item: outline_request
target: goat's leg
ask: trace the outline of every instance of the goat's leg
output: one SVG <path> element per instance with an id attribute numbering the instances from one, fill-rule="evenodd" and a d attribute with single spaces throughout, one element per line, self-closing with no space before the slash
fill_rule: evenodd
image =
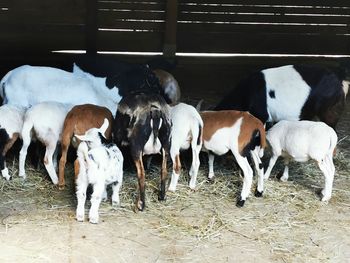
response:
<path id="1" fill-rule="evenodd" d="M 255 169 L 258 175 L 258 181 L 257 188 L 255 194 L 256 197 L 260 197 L 263 195 L 264 181 L 264 171 L 262 165 L 261 158 L 260 160 L 259 153 L 260 147 L 256 147 L 255 149 L 251 151 L 251 156 L 252 156 L 255 167 Z"/>
<path id="2" fill-rule="evenodd" d="M 333 163 L 331 158 L 331 163 L 328 156 L 323 160 L 321 160 L 317 162 L 319 167 L 323 173 L 325 177 L 325 184 L 324 188 L 321 193 L 322 193 L 322 201 L 327 201 L 331 198 L 333 181 L 334 179 L 334 173 L 331 173 L 332 169 L 333 170 L 331 166 L 332 166 Z"/>
<path id="3" fill-rule="evenodd" d="M 24 125 L 22 131 L 22 138 L 23 142 L 22 147 L 20 151 L 19 158 L 19 176 L 24 178 L 24 179 L 26 178 L 25 167 L 25 162 L 29 145 L 30 145 L 31 139 L 31 137 L 30 132 L 32 127 L 30 127 L 26 125 Z"/>
<path id="4" fill-rule="evenodd" d="M 84 209 L 86 198 L 86 193 L 88 185 L 87 177 L 86 172 L 85 166 L 84 166 L 80 164 L 79 174 L 76 177 L 76 190 L 77 202 L 76 217 L 77 221 L 82 222 L 84 221 L 84 216 L 85 212 Z"/>
<path id="5" fill-rule="evenodd" d="M 189 174 L 190 174 L 190 178 L 191 177 L 189 185 L 192 190 L 194 190 L 196 186 L 198 172 L 200 164 L 199 153 L 200 153 L 201 145 L 196 145 L 192 144 L 192 163 Z"/>
<path id="6" fill-rule="evenodd" d="M 93 185 L 93 193 L 91 197 L 91 205 L 89 213 L 89 222 L 95 224 L 97 224 L 99 220 L 99 214 L 98 212 L 100 204 L 102 200 L 102 196 L 104 191 L 105 191 L 105 183 L 103 182 L 98 181 L 97 183 Z"/>
<path id="7" fill-rule="evenodd" d="M 54 185 L 55 183 L 55 186 L 58 182 L 58 178 L 53 164 L 53 156 L 56 148 L 57 142 L 58 141 L 52 138 L 52 140 L 50 139 L 46 146 L 46 150 L 44 158 L 44 164 L 47 171 Z"/>
<path id="8" fill-rule="evenodd" d="M 269 162 L 269 165 L 264 175 L 264 179 L 268 179 L 270 176 L 272 170 L 279 156 L 274 153 L 273 154 Z"/>
<path id="9" fill-rule="evenodd" d="M 285 157 L 284 160 L 284 166 L 285 164 L 284 170 L 282 175 L 279 179 L 283 182 L 284 182 L 288 181 L 289 175 L 289 165 L 290 159 L 287 157 Z"/>
<path id="10" fill-rule="evenodd" d="M 143 210 L 145 206 L 145 173 L 142 158 L 142 153 L 140 153 L 139 158 L 140 159 L 134 160 L 137 171 L 138 180 L 139 190 L 139 194 L 136 206 L 139 211 L 143 211 Z"/>
<path id="11" fill-rule="evenodd" d="M 243 207 L 246 199 L 249 195 L 251 190 L 252 180 L 253 175 L 253 171 L 248 162 L 247 158 L 243 157 L 238 153 L 234 154 L 238 164 L 242 170 L 244 175 L 243 180 L 243 184 L 240 199 L 237 203 L 238 208 L 239 207 Z"/>
<path id="12" fill-rule="evenodd" d="M 65 142 L 62 140 L 62 147 L 61 157 L 59 163 L 59 168 L 58 185 L 60 190 L 64 189 L 65 185 L 65 166 L 67 159 L 67 154 L 69 146 L 69 142 Z"/>
<path id="13" fill-rule="evenodd" d="M 160 186 L 160 190 L 158 198 L 159 201 L 165 200 L 166 187 L 167 171 L 167 159 L 168 153 L 164 150 L 166 149 L 162 148 L 162 161 Z"/>
<path id="14" fill-rule="evenodd" d="M 214 172 L 214 167 L 213 169 L 214 163 L 215 155 L 212 154 L 208 152 L 208 159 L 209 171 L 208 180 L 212 180 L 213 179 L 215 175 Z"/>
<path id="15" fill-rule="evenodd" d="M 172 147 L 171 152 L 172 153 L 170 153 L 173 165 L 173 169 L 171 177 L 171 181 L 168 190 L 171 191 L 175 192 L 181 170 L 181 164 L 180 160 L 179 149 L 174 150 Z"/>
<path id="16" fill-rule="evenodd" d="M 7 180 L 8 180 L 12 177 L 9 174 L 8 169 L 6 166 L 6 164 L 5 157 L 9 149 L 11 149 L 13 145 L 16 141 L 18 139 L 19 135 L 18 133 L 14 133 L 11 139 L 8 140 L 4 146 L 4 147 L 1 153 L 0 160 L 0 165 L 2 176 Z"/>
<path id="17" fill-rule="evenodd" d="M 120 206 L 120 200 L 119 195 L 120 189 L 122 185 L 123 176 L 120 176 L 120 180 L 117 180 L 119 181 L 113 183 L 112 188 L 112 205 L 113 207 L 117 207 Z"/>

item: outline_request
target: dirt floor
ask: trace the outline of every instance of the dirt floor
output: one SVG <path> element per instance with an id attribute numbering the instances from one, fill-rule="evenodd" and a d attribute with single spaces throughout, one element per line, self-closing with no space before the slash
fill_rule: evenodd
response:
<path id="1" fill-rule="evenodd" d="M 61 191 L 51 184 L 43 169 L 38 172 L 29 166 L 28 178 L 24 181 L 18 178 L 18 164 L 16 160 L 8 160 L 7 164 L 15 178 L 10 181 L 0 180 L 0 262 L 252 262 L 350 262 L 350 176 L 349 172 L 350 140 L 348 133 L 350 126 L 350 103 L 338 126 L 339 146 L 335 159 L 336 173 L 332 198 L 328 204 L 321 203 L 317 194 L 323 186 L 324 178 L 314 163 L 294 164 L 290 169 L 290 181 L 283 183 L 273 178 L 282 166 L 281 160 L 273 171 L 273 177 L 267 181 L 263 198 L 249 197 L 244 208 L 235 207 L 236 197 L 242 188 L 238 170 L 224 158 L 219 159 L 216 166 L 216 180 L 212 183 L 206 183 L 207 166 L 203 158 L 196 191 L 188 189 L 186 175 L 188 164 L 184 161 L 184 167 L 177 193 L 168 193 L 166 202 L 157 202 L 157 192 L 159 178 L 159 169 L 157 165 L 152 165 L 147 178 L 147 206 L 144 212 L 135 213 L 133 209 L 136 193 L 136 178 L 133 169 L 126 172 L 121 195 L 122 207 L 113 210 L 109 202 L 102 203 L 100 211 L 100 224 L 94 225 L 87 222 L 80 223 L 75 220 L 75 199 L 72 166 L 67 167 L 67 177 L 68 185 L 65 190 Z M 88 201 L 85 212 L 88 213 Z"/>

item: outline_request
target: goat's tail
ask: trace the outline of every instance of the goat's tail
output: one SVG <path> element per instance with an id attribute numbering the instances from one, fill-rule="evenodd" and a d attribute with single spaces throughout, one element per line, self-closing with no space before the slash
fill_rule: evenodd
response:
<path id="1" fill-rule="evenodd" d="M 3 100 L 3 103 L 5 103 L 5 99 L 6 95 L 5 88 L 7 82 L 12 72 L 12 70 L 10 71 L 1 79 L 0 84 L 0 95 Z"/>
<path id="2" fill-rule="evenodd" d="M 152 132 L 154 137 L 154 141 L 153 143 L 155 144 L 158 137 L 159 131 L 160 127 L 161 129 L 162 121 L 162 113 L 159 108 L 155 107 L 152 107 L 150 114 L 151 116 L 151 124 Z"/>
<path id="3" fill-rule="evenodd" d="M 342 82 L 342 86 L 344 93 L 345 99 L 347 95 L 349 90 L 350 85 L 350 81 L 343 80 Z"/>

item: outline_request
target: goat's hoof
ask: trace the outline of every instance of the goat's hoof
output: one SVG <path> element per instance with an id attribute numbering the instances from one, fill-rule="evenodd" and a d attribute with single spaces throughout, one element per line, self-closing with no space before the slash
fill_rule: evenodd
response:
<path id="1" fill-rule="evenodd" d="M 176 187 L 170 187 L 169 185 L 168 191 L 173 192 L 175 192 L 176 191 Z"/>
<path id="2" fill-rule="evenodd" d="M 244 206 L 245 202 L 245 200 L 240 199 L 236 204 L 236 206 L 240 208 Z"/>
<path id="3" fill-rule="evenodd" d="M 259 192 L 256 188 L 255 195 L 255 197 L 262 197 L 263 195 L 263 191 Z"/>
<path id="4" fill-rule="evenodd" d="M 136 207 L 138 211 L 143 211 L 145 206 L 144 202 L 143 202 L 140 200 L 138 200 L 136 204 Z"/>
<path id="5" fill-rule="evenodd" d="M 59 191 L 60 189 L 61 191 L 65 189 L 65 185 L 60 185 L 59 183 L 58 187 Z"/>
<path id="6" fill-rule="evenodd" d="M 166 199 L 166 198 L 165 194 L 160 194 L 158 197 L 158 201 L 165 201 Z"/>
<path id="7" fill-rule="evenodd" d="M 97 218 L 99 217 L 91 217 L 93 218 L 89 218 L 89 222 L 93 224 L 98 224 L 99 219 Z"/>
<path id="8" fill-rule="evenodd" d="M 214 183 L 215 179 L 215 176 L 211 177 L 207 177 L 207 182 L 210 183 Z"/>
<path id="9" fill-rule="evenodd" d="M 78 222 L 83 222 L 84 220 L 84 215 L 78 215 L 77 214 L 76 219 Z"/>
<path id="10" fill-rule="evenodd" d="M 112 206 L 113 208 L 117 208 L 120 207 L 120 202 L 118 201 L 112 201 Z"/>

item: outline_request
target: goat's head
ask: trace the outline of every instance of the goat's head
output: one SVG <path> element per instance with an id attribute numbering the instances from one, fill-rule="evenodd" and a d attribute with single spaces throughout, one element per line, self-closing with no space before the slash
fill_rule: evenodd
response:
<path id="1" fill-rule="evenodd" d="M 75 135 L 79 140 L 87 142 L 87 143 L 90 149 L 91 148 L 96 147 L 100 145 L 107 140 L 106 139 L 105 133 L 109 125 L 109 122 L 107 118 L 105 118 L 103 123 L 101 127 L 99 128 L 92 128 L 86 131 L 84 135 Z"/>

